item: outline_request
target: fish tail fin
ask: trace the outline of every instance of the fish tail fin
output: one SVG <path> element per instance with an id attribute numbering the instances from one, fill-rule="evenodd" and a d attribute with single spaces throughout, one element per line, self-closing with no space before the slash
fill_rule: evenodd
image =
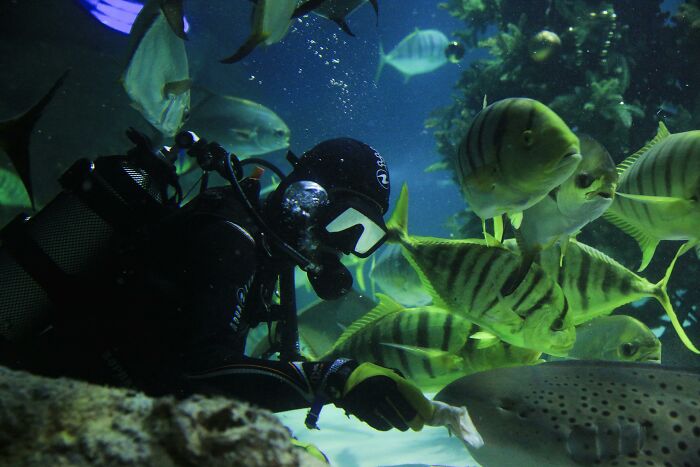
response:
<path id="1" fill-rule="evenodd" d="M 660 303 L 669 317 L 676 332 L 683 343 L 688 349 L 697 354 L 700 354 L 700 350 L 693 344 L 685 332 L 674 310 L 669 296 L 667 290 L 667 285 L 676 262 L 678 258 L 694 246 L 694 242 L 688 242 L 681 246 L 668 267 L 664 276 L 656 285 L 655 297 Z"/>
<path id="2" fill-rule="evenodd" d="M 376 291 L 375 282 L 373 275 L 376 265 L 376 254 L 373 254 L 372 256 L 369 275 L 368 276 L 370 280 L 370 290 L 371 296 L 373 299 L 376 295 Z"/>
<path id="3" fill-rule="evenodd" d="M 220 63 L 226 64 L 230 64 L 235 63 L 241 60 L 249 55 L 257 46 L 263 42 L 269 37 L 269 33 L 259 32 L 251 34 L 244 44 L 232 55 L 220 60 Z"/>
<path id="4" fill-rule="evenodd" d="M 379 62 L 377 70 L 375 74 L 374 80 L 375 84 L 378 83 L 380 77 L 383 70 L 384 66 L 386 63 L 386 55 L 384 52 L 383 45 L 380 40 L 379 47 Z"/>
<path id="5" fill-rule="evenodd" d="M 408 221 L 408 190 L 407 185 L 405 182 L 402 187 L 400 195 L 393 212 L 387 224 L 388 234 L 388 240 L 404 244 L 408 244 L 408 233 L 407 229 Z"/>
<path id="6" fill-rule="evenodd" d="M 37 121 L 41 118 L 44 110 L 63 83 L 70 70 L 69 68 L 57 79 L 45 95 L 29 109 L 20 115 L 12 119 L 0 122 L 0 149 L 5 150 L 12 164 L 23 183 L 28 195 L 33 210 L 35 210 L 35 204 L 31 180 L 29 146 L 31 134 Z"/>

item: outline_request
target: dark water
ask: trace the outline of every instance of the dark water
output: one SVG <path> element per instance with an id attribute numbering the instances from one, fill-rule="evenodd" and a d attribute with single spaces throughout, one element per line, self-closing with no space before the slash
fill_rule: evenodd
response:
<path id="1" fill-rule="evenodd" d="M 449 171 L 425 173 L 424 168 L 441 160 L 432 131 L 424 124 L 434 110 L 451 104 L 458 79 L 474 60 L 486 56 L 483 49 L 469 49 L 460 64 L 448 64 L 431 73 L 416 76 L 407 82 L 395 69 L 386 66 L 378 83 L 373 82 L 379 59 L 379 43 L 388 51 L 416 28 L 441 30 L 449 37 L 465 25 L 432 0 L 380 0 L 379 22 L 368 3 L 347 19 L 357 38 L 349 37 L 330 21 L 311 15 L 294 22 L 284 42 L 255 50 L 249 57 L 234 65 L 219 64 L 218 60 L 232 53 L 246 38 L 250 29 L 251 2 L 243 0 L 184 0 L 190 27 L 187 48 L 194 83 L 213 92 L 251 99 L 273 109 L 291 129 L 291 150 L 299 154 L 325 139 L 340 136 L 357 138 L 376 148 L 388 162 L 392 179 L 392 207 L 403 182 L 410 183 L 410 232 L 418 235 L 449 236 L 448 218 L 466 207 Z M 129 37 L 102 25 L 87 13 L 83 3 L 77 1 L 27 0 L 0 0 L 0 120 L 26 109 L 66 68 L 73 68 L 68 80 L 40 121 L 32 138 L 32 164 L 36 197 L 40 205 L 47 203 L 59 190 L 56 179 L 76 158 L 123 153 L 130 145 L 123 132 L 129 125 L 155 136 L 156 132 L 129 104 L 129 100 L 119 81 L 129 50 Z M 693 251 L 682 258 L 669 287 L 673 303 L 691 338 L 698 342 L 699 262 Z M 684 349 L 670 328 L 662 334 L 665 363 L 699 366 L 698 358 Z M 653 300 L 623 309 L 661 331 L 667 325 L 659 306 Z M 656 282 L 678 246 L 663 241 L 647 277 Z M 608 240 L 632 251 L 637 247 L 621 234 Z M 0 207 L 0 226 L 19 210 Z M 265 156 L 286 169 L 283 150 Z M 666 0 L 661 8 L 674 13 L 683 0 Z M 311 297 L 300 292 L 303 302 Z M 358 459 L 357 465 L 369 465 Z"/>

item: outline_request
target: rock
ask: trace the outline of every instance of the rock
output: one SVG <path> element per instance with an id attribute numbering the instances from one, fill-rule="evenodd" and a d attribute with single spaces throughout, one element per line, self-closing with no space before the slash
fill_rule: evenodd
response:
<path id="1" fill-rule="evenodd" d="M 290 433 L 271 412 L 232 399 L 196 395 L 182 401 L 172 397 L 152 398 L 136 391 L 98 386 L 68 379 L 51 379 L 0 367 L 0 465 L 45 466 L 238 466 L 317 466 L 324 465 L 290 443 Z"/>

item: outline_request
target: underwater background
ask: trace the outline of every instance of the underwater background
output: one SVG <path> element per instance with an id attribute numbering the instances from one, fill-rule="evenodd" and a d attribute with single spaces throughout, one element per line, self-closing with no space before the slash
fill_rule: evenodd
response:
<path id="1" fill-rule="evenodd" d="M 299 155 L 322 140 L 340 136 L 354 137 L 372 146 L 386 159 L 392 179 L 392 210 L 404 181 L 410 187 L 409 228 L 412 235 L 459 238 L 481 236 L 481 223 L 465 205 L 452 164 L 456 146 L 486 98 L 491 102 L 510 97 L 531 97 L 551 106 L 576 131 L 586 132 L 604 144 L 617 164 L 652 138 L 661 119 L 673 133 L 700 129 L 700 3 L 693 0 L 532 0 L 379 0 L 379 17 L 367 3 L 346 19 L 356 37 L 347 36 L 335 23 L 312 14 L 294 21 L 282 42 L 257 49 L 233 66 L 218 63 L 241 45 L 250 33 L 251 2 L 243 0 L 184 1 L 189 40 L 186 44 L 194 95 L 209 92 L 248 99 L 270 108 L 290 127 L 289 149 Z M 0 120 L 16 115 L 37 99 L 68 67 L 70 75 L 36 127 L 30 144 L 36 205 L 43 206 L 59 192 L 58 178 L 77 158 L 124 153 L 131 145 L 123 132 L 132 125 L 162 143 L 156 130 L 133 108 L 120 80 L 128 61 L 130 42 L 128 35 L 105 26 L 89 13 L 97 2 L 85 0 L 1 0 L 0 5 Z M 416 462 L 467 465 L 469 456 L 460 443 L 434 428 L 420 433 L 378 434 L 355 420 L 348 422 L 339 409 L 328 408 L 319 433 L 304 433 L 302 413 L 281 416 L 303 438 L 318 444 L 337 465 L 391 465 Z M 387 64 L 376 82 L 380 43 L 387 52 L 416 29 L 436 29 L 467 47 L 462 61 L 407 79 Z M 680 258 L 667 287 L 673 306 L 687 334 L 697 343 L 700 336 L 700 261 L 693 250 Z M 661 339 L 663 364 L 700 368 L 700 359 L 682 345 L 657 301 L 644 299 L 618 309 L 643 321 Z M 601 218 L 586 226 L 579 238 L 636 271 L 641 255 L 634 240 Z M 543 64 L 531 61 L 526 50 L 531 37 L 542 29 L 553 29 L 562 39 L 561 55 Z M 653 283 L 661 279 L 680 242 L 662 241 L 650 266 L 641 274 Z M 0 227 L 28 207 L 0 205 Z M 286 148 L 263 155 L 287 172 Z M 308 288 L 297 290 L 300 311 L 315 300 Z M 370 283 L 370 261 L 352 269 Z M 197 182 L 196 174 L 183 176 L 185 191 Z M 1 154 L 0 167 L 11 167 Z"/>

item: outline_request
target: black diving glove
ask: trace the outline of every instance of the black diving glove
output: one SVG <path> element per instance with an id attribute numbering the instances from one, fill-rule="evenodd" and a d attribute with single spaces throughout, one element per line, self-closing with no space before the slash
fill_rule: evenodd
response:
<path id="1" fill-rule="evenodd" d="M 396 371 L 370 363 L 359 364 L 353 361 L 347 361 L 341 367 L 329 375 L 326 393 L 334 404 L 378 430 L 386 431 L 394 427 L 404 432 L 409 428 L 415 431 L 421 430 L 427 420 L 431 420 L 434 410 L 430 402 L 417 387 L 405 379 Z"/>

